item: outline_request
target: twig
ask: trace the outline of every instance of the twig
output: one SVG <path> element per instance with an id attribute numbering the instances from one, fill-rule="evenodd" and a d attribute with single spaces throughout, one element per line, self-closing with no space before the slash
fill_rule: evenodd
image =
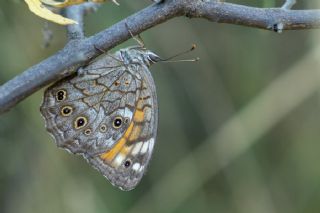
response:
<path id="1" fill-rule="evenodd" d="M 49 22 L 47 20 L 46 22 L 45 20 L 44 25 L 42 29 L 43 41 L 43 48 L 45 48 L 49 47 L 51 41 L 53 37 L 53 34 L 49 26 Z"/>
<path id="2" fill-rule="evenodd" d="M 235 24 L 240 25 L 278 31 L 278 26 L 281 26 L 281 30 L 290 30 L 320 28 L 320 10 L 284 10 L 280 8 L 265 9 L 243 6 L 234 4 L 215 1 L 189 0 L 168 0 L 163 3 L 154 4 L 119 22 L 105 30 L 89 38 L 85 38 L 81 26 L 77 27 L 73 26 L 68 28 L 69 36 L 71 39 L 61 51 L 28 69 L 0 87 L 0 114 L 7 111 L 25 98 L 39 89 L 72 73 L 89 61 L 101 54 L 101 51 L 97 51 L 97 47 L 106 51 L 127 40 L 131 37 L 127 29 L 126 24 L 129 26 L 131 31 L 135 35 L 166 21 L 178 16 L 186 16 L 190 18 L 204 18 L 214 22 Z M 72 38 L 84 38 L 82 39 L 74 39 Z"/>
<path id="3" fill-rule="evenodd" d="M 64 12 L 65 12 L 66 17 L 67 17 L 78 22 L 78 24 L 70 25 L 67 26 L 67 30 L 68 40 L 77 39 L 83 39 L 85 38 L 84 29 L 84 24 L 83 19 L 85 15 L 89 12 L 97 10 L 99 6 L 99 5 L 95 3 L 89 2 L 90 3 L 85 3 L 81 5 L 77 5 L 66 8 Z"/>
<path id="4" fill-rule="evenodd" d="M 282 9 L 290 10 L 294 5 L 295 3 L 296 5 L 296 0 L 286 0 L 283 6 L 282 5 Z"/>

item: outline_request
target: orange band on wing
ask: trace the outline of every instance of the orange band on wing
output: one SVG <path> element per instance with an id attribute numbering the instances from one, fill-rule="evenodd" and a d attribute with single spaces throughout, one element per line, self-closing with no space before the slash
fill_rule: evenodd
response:
<path id="1" fill-rule="evenodd" d="M 142 110 L 137 109 L 134 115 L 134 121 L 136 122 L 140 122 L 144 121 L 144 111 Z"/>
<path id="2" fill-rule="evenodd" d="M 127 153 L 127 148 L 125 145 L 129 137 L 129 141 L 131 141 L 136 140 L 139 136 L 141 132 L 141 126 L 135 126 L 135 129 L 134 126 L 134 122 L 140 122 L 144 121 L 144 114 L 145 114 L 143 110 L 136 109 L 135 113 L 134 114 L 133 119 L 128 128 L 124 134 L 122 138 L 120 138 L 120 139 L 112 149 L 100 155 L 100 157 L 102 160 L 106 160 L 111 162 L 119 152 Z"/>
<path id="3" fill-rule="evenodd" d="M 134 126 L 134 124 L 135 123 L 131 122 L 123 137 L 127 139 L 130 135 Z"/>
<path id="4" fill-rule="evenodd" d="M 100 156 L 102 160 L 112 161 L 113 159 L 122 148 L 125 144 L 126 143 L 126 139 L 125 138 L 121 138 L 115 146 L 116 147 L 114 147 L 110 150 L 109 151 L 104 153 Z"/>
<path id="5" fill-rule="evenodd" d="M 105 160 L 112 161 L 114 157 L 118 154 L 125 144 L 132 131 L 133 127 L 133 122 L 131 122 L 130 126 L 129 126 L 124 135 L 111 150 L 109 150 L 101 155 L 101 159 Z"/>
<path id="6" fill-rule="evenodd" d="M 134 127 L 131 134 L 129 138 L 129 141 L 133 141 L 137 139 L 138 139 L 139 136 L 141 132 L 142 128 L 140 125 L 138 125 L 134 126 Z"/>

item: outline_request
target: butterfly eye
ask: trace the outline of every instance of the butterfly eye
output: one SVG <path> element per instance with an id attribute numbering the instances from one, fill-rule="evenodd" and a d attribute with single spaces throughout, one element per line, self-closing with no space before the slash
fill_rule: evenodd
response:
<path id="1" fill-rule="evenodd" d="M 117 129 L 121 127 L 123 122 L 123 118 L 121 117 L 116 117 L 113 122 L 113 126 L 116 130 Z"/>
<path id="2" fill-rule="evenodd" d="M 67 116 L 71 115 L 71 114 L 73 110 L 74 109 L 70 106 L 65 106 L 63 107 L 62 107 L 61 111 L 60 111 L 62 116 Z"/>
<path id="3" fill-rule="evenodd" d="M 162 60 L 159 56 L 154 53 L 150 52 L 149 51 L 148 57 L 151 62 L 155 63 Z"/>
<path id="4" fill-rule="evenodd" d="M 126 160 L 124 163 L 124 167 L 126 168 L 130 167 L 132 163 L 131 160 Z"/>
<path id="5" fill-rule="evenodd" d="M 65 90 L 59 90 L 56 94 L 56 100 L 58 101 L 62 101 L 66 99 L 67 93 Z"/>
<path id="6" fill-rule="evenodd" d="M 83 127 L 87 124 L 87 118 L 81 116 L 81 117 L 76 118 L 75 122 L 74 120 L 74 125 L 76 129 L 79 129 Z"/>

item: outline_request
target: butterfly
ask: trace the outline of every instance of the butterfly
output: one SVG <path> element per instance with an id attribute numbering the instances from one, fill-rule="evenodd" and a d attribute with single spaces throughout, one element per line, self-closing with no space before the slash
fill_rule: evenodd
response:
<path id="1" fill-rule="evenodd" d="M 159 56 L 140 45 L 141 46 L 132 46 L 118 51 L 113 54 L 107 54 L 80 70 L 75 74 L 59 81 L 46 89 L 40 111 L 46 122 L 46 129 L 53 137 L 57 146 L 63 148 L 72 153 L 82 155 L 86 160 L 115 186 L 123 190 L 131 190 L 135 188 L 145 173 L 152 155 L 157 133 L 158 117 L 158 107 L 156 89 L 154 81 L 149 70 L 150 65 L 162 60 Z"/>

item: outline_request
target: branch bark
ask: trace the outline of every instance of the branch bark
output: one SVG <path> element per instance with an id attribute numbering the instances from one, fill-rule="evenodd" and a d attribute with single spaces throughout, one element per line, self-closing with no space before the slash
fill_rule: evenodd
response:
<path id="1" fill-rule="evenodd" d="M 97 47 L 106 51 L 131 38 L 127 28 L 128 25 L 134 35 L 138 34 L 148 29 L 178 16 L 185 16 L 191 18 L 203 18 L 213 22 L 234 24 L 258 28 L 280 32 L 284 30 L 312 29 L 320 27 L 320 10 L 291 10 L 279 8 L 257 8 L 216 1 L 202 0 L 166 0 L 164 3 L 154 4 L 134 14 L 106 29 L 88 38 L 84 37 L 83 30 L 82 20 L 89 3 L 85 5 L 74 6 L 67 10 L 66 14 L 79 21 L 79 26 L 71 26 L 67 28 L 69 41 L 64 48 L 52 56 L 31 67 L 20 74 L 0 87 L 0 114 L 4 113 L 21 101 L 39 89 L 49 84 L 75 72 L 80 67 L 81 67 L 102 53 L 95 48 Z"/>

